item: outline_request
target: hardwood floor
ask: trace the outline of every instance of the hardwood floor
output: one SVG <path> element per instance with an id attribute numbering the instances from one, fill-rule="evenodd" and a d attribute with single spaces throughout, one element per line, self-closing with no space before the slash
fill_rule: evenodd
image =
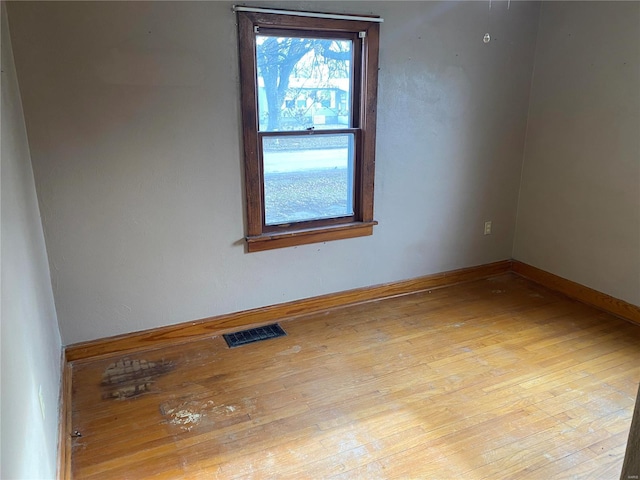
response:
<path id="1" fill-rule="evenodd" d="M 81 435 L 72 441 L 72 472 L 75 479 L 212 478 L 301 478 L 550 479 L 573 478 L 618 479 L 620 474 L 640 375 L 640 327 L 563 297 L 511 273 L 494 278 L 340 309 L 281 322 L 288 336 L 228 350 L 221 336 L 147 351 L 73 363 L 72 424 Z"/>

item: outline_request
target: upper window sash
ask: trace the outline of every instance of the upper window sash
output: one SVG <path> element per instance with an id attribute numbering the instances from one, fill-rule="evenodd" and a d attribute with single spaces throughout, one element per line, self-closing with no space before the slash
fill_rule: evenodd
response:
<path id="1" fill-rule="evenodd" d="M 330 128 L 314 121 L 303 124 L 296 120 L 296 114 L 308 110 L 316 103 L 323 103 L 335 124 L 342 124 L 344 128 L 358 128 L 360 123 L 359 113 L 360 109 L 362 42 L 356 32 L 300 32 L 295 29 L 262 29 L 255 36 L 256 80 L 258 107 L 258 132 L 321 129 Z M 290 70 L 291 82 L 286 90 L 281 91 L 278 77 L 283 70 Z M 268 64 L 275 59 L 279 60 L 278 65 Z M 281 51 L 286 52 L 287 56 L 279 56 Z"/>

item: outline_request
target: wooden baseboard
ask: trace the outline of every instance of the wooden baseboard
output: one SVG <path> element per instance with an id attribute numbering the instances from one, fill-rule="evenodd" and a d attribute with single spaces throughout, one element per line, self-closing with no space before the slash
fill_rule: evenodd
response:
<path id="1" fill-rule="evenodd" d="M 345 306 L 427 290 L 508 273 L 511 269 L 511 260 L 499 262 L 430 275 L 408 280 L 367 287 L 244 311 L 207 318 L 200 320 L 71 345 L 66 348 L 66 355 L 69 362 L 110 354 L 148 349 L 179 342 L 196 340 L 235 329 L 248 327 Z"/>
<path id="2" fill-rule="evenodd" d="M 66 362 L 71 362 L 100 356 L 159 347 L 164 345 L 195 340 L 241 328 L 249 327 L 354 304 L 382 299 L 494 276 L 512 271 L 517 274 L 558 292 L 634 323 L 640 324 L 640 307 L 634 305 L 532 266 L 515 260 L 508 260 L 499 262 L 435 274 L 402 281 L 367 287 L 238 312 L 216 316 L 194 321 L 75 344 L 66 347 Z"/>
<path id="3" fill-rule="evenodd" d="M 634 305 L 585 286 L 516 260 L 512 260 L 512 271 L 519 275 L 558 292 L 604 311 L 622 318 L 626 320 L 640 325 L 640 307 Z"/>
<path id="4" fill-rule="evenodd" d="M 72 390 L 71 365 L 68 361 L 63 348 L 62 357 L 59 415 L 58 436 L 57 480 L 71 480 L 71 439 L 72 419 L 71 415 L 72 395 Z"/>

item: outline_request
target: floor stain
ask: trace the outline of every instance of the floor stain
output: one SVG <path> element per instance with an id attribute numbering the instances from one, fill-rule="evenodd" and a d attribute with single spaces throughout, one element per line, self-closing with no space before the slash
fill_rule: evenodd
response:
<path id="1" fill-rule="evenodd" d="M 153 383 L 158 376 L 168 373 L 175 368 L 175 364 L 163 360 L 158 362 L 153 362 L 142 359 L 134 359 L 125 357 L 109 365 L 103 374 L 102 379 L 101 386 L 103 390 L 103 399 L 115 399 L 122 400 L 139 396 L 150 391 Z"/>

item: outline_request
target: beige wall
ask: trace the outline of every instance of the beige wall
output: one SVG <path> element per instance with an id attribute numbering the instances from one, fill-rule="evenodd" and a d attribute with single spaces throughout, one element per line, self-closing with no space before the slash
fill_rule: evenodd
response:
<path id="1" fill-rule="evenodd" d="M 1 187 L 0 263 L 1 267 L 1 444 L 0 479 L 55 479 L 61 346 L 43 234 L 37 202 L 28 146 L 6 19 L 5 5 L 2 1 L 1 15 L 1 160 L 0 165 Z M 39 397 L 40 388 L 44 404 L 44 419 L 41 411 Z"/>
<path id="2" fill-rule="evenodd" d="M 380 222 L 373 236 L 250 254 L 245 254 L 236 30 L 230 2 L 17 2 L 9 6 L 10 21 L 61 330 L 65 344 L 176 323 L 214 315 L 506 259 L 511 255 L 538 11 L 537 3 L 495 1 L 489 13 L 487 2 L 374 2 L 273 2 L 268 5 L 327 11 L 379 14 L 384 17 L 381 38 L 375 218 Z M 483 236 L 484 220 L 493 220 L 494 235 Z M 481 38 L 489 29 L 494 41 L 485 45 Z"/>
<path id="3" fill-rule="evenodd" d="M 544 2 L 542 6 L 536 55 L 514 251 L 514 258 L 640 306 L 640 2 L 631 2 Z"/>

